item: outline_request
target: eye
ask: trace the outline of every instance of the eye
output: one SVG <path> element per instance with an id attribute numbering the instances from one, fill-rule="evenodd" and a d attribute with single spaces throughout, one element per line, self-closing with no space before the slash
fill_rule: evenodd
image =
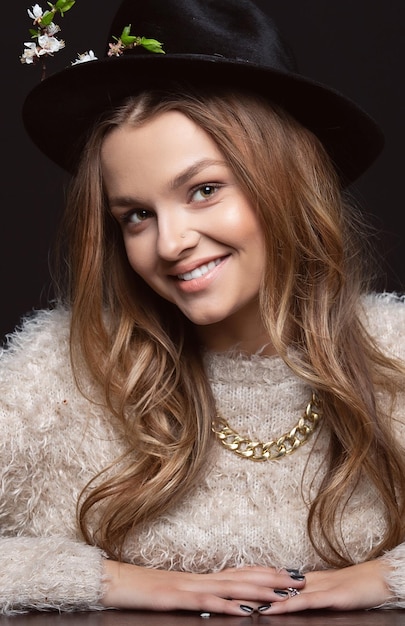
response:
<path id="1" fill-rule="evenodd" d="M 200 202 L 205 201 L 211 198 L 218 190 L 220 186 L 213 184 L 204 184 L 194 189 L 192 193 L 191 200 L 194 202 Z"/>
<path id="2" fill-rule="evenodd" d="M 131 211 L 122 216 L 121 220 L 124 224 L 133 225 L 138 225 L 144 222 L 150 218 L 154 215 L 149 211 L 145 209 L 140 209 L 138 210 Z"/>

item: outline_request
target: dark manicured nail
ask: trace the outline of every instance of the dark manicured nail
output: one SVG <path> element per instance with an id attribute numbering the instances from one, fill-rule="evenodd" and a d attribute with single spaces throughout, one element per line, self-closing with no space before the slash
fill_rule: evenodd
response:
<path id="1" fill-rule="evenodd" d="M 254 609 L 251 607 L 247 605 L 240 605 L 240 609 L 247 613 L 252 613 Z"/>
<path id="2" fill-rule="evenodd" d="M 263 612 L 271 608 L 272 605 L 270 604 L 266 605 L 263 605 L 258 607 L 258 611 L 261 612 Z"/>
<path id="3" fill-rule="evenodd" d="M 273 592 L 282 597 L 285 597 L 289 596 L 289 595 L 288 591 L 279 589 L 274 589 Z"/>
<path id="4" fill-rule="evenodd" d="M 299 570 L 289 569 L 285 570 L 287 571 L 289 575 L 292 579 L 297 581 L 301 581 L 305 580 L 305 576 L 300 573 Z"/>

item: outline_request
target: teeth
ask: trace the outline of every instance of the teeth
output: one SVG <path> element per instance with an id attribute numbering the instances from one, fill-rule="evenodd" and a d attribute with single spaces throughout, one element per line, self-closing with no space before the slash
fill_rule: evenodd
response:
<path id="1" fill-rule="evenodd" d="M 208 272 L 216 267 L 221 261 L 221 259 L 217 259 L 217 260 L 209 262 L 208 264 L 202 265 L 195 269 L 189 272 L 184 273 L 177 276 L 178 279 L 186 281 L 189 281 L 193 279 L 198 278 L 204 275 Z"/>

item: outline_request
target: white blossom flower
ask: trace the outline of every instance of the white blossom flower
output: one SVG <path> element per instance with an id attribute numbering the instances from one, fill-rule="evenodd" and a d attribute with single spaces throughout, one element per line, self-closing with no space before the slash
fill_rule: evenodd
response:
<path id="1" fill-rule="evenodd" d="M 34 22 L 40 19 L 43 15 L 43 9 L 37 4 L 32 7 L 32 12 L 28 9 L 27 11 L 30 18 L 34 20 Z"/>
<path id="2" fill-rule="evenodd" d="M 93 50 L 90 50 L 84 53 L 80 54 L 79 53 L 77 59 L 70 64 L 74 65 L 78 64 L 95 60 L 97 60 L 97 58 L 94 53 Z"/>
<path id="3" fill-rule="evenodd" d="M 117 56 L 117 57 L 122 55 L 125 48 L 120 39 L 118 42 L 110 42 L 109 45 L 108 56 L 112 57 L 113 56 Z"/>
<path id="4" fill-rule="evenodd" d="M 47 35 L 49 34 L 45 34 L 38 37 L 38 44 L 41 49 L 39 53 L 40 55 L 47 54 L 51 55 L 56 52 L 65 47 L 65 43 L 64 40 L 58 40 L 57 38 Z"/>
<path id="5" fill-rule="evenodd" d="M 56 23 L 52 22 L 46 28 L 46 33 L 51 36 L 53 36 L 61 30 L 59 25 L 55 24 Z"/>
<path id="6" fill-rule="evenodd" d="M 38 52 L 37 45 L 33 42 L 27 42 L 23 44 L 27 47 L 26 48 L 19 60 L 23 63 L 30 64 L 34 63 L 34 60 L 39 57 Z"/>

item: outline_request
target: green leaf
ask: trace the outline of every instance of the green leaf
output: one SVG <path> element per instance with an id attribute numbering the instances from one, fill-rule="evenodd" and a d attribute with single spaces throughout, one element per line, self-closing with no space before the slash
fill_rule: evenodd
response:
<path id="1" fill-rule="evenodd" d="M 54 12 L 50 11 L 45 11 L 42 16 L 40 22 L 41 27 L 45 27 L 49 26 L 52 22 L 54 17 Z"/>
<path id="2" fill-rule="evenodd" d="M 161 53 L 165 54 L 165 52 L 162 48 L 163 44 L 155 39 L 150 39 L 143 37 L 140 40 L 140 45 L 142 46 L 149 51 L 156 53 Z"/>
<path id="3" fill-rule="evenodd" d="M 132 44 L 138 39 L 134 36 L 130 35 L 131 25 L 130 23 L 129 25 L 125 26 L 121 34 L 120 39 L 124 46 L 128 46 Z"/>
<path id="4" fill-rule="evenodd" d="M 165 53 L 162 48 L 163 44 L 155 39 L 151 39 L 143 37 L 135 36 L 130 34 L 131 28 L 131 23 L 123 28 L 122 32 L 119 38 L 113 36 L 113 39 L 117 41 L 121 41 L 124 47 L 132 47 L 140 45 L 146 49 L 152 52 L 159 53 Z"/>
<path id="5" fill-rule="evenodd" d="M 56 4 L 53 6 L 61 13 L 62 17 L 64 13 L 72 8 L 76 1 L 77 0 L 57 0 Z"/>

